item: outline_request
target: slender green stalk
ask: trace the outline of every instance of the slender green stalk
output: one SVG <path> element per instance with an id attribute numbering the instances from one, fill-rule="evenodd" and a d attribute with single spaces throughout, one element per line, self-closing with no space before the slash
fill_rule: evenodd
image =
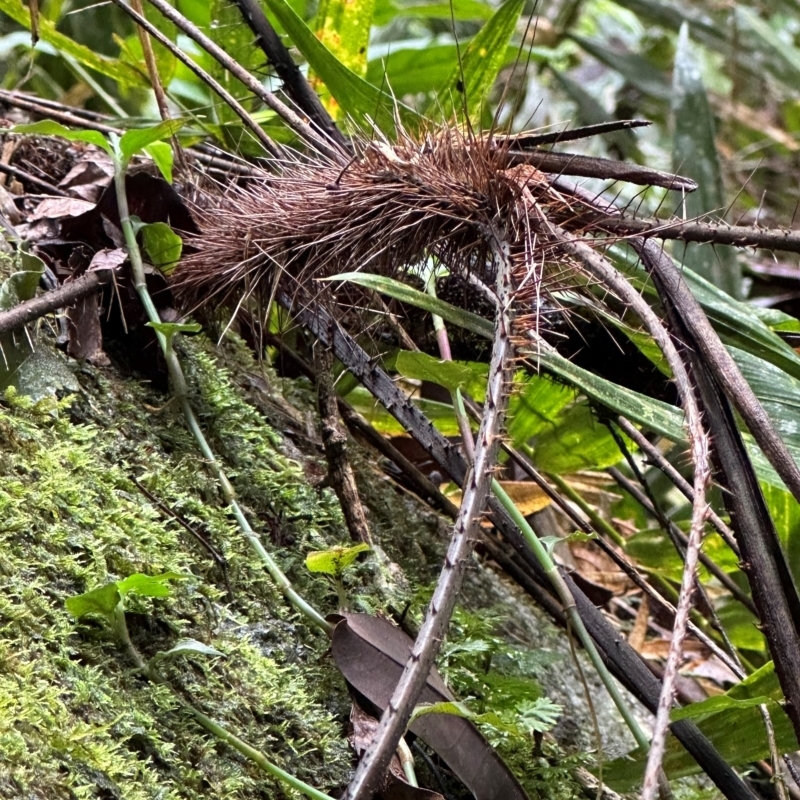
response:
<path id="1" fill-rule="evenodd" d="M 152 661 L 148 664 L 137 650 L 130 637 L 125 616 L 124 604 L 120 600 L 115 609 L 113 623 L 114 630 L 134 664 L 152 683 L 165 686 L 169 689 L 180 706 L 189 712 L 201 726 L 254 763 L 263 771 L 294 789 L 316 800 L 334 800 L 330 796 L 307 784 L 274 764 L 262 753 L 209 717 L 194 706 L 177 695 L 169 684 L 159 673 Z"/>
<path id="2" fill-rule="evenodd" d="M 203 434 L 188 398 L 188 389 L 180 361 L 172 346 L 172 337 L 156 329 L 156 336 L 164 354 L 175 397 L 179 400 L 188 426 L 210 468 L 219 482 L 225 500 L 232 512 L 245 538 L 264 565 L 267 571 L 287 600 L 310 622 L 326 634 L 331 635 L 333 627 L 325 618 L 295 591 L 287 577 L 264 547 L 259 538 L 250 525 L 235 497 L 235 492 L 221 465 Z M 147 288 L 143 261 L 130 215 L 125 186 L 126 161 L 115 154 L 115 187 L 121 225 L 127 247 L 132 269 L 135 287 L 151 323 L 161 323 L 160 318 Z"/>
<path id="3" fill-rule="evenodd" d="M 603 661 L 577 610 L 572 594 L 547 550 L 533 531 L 525 518 L 497 480 L 492 480 L 492 489 L 494 494 L 518 527 L 529 546 L 545 571 L 559 598 L 571 624 L 622 717 L 639 746 L 646 750 L 649 746 L 649 740 L 634 717 L 616 682 Z"/>

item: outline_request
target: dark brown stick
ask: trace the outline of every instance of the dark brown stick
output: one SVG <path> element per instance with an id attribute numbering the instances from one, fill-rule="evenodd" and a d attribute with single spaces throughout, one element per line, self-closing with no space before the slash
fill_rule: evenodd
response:
<path id="1" fill-rule="evenodd" d="M 372 545 L 372 539 L 363 506 L 358 493 L 355 477 L 347 455 L 347 437 L 339 424 L 336 397 L 332 379 L 333 357 L 330 348 L 318 343 L 314 350 L 315 367 L 321 432 L 321 436 L 328 464 L 328 474 L 330 482 L 339 500 L 347 527 L 354 541 L 361 542 Z"/>
<path id="2" fill-rule="evenodd" d="M 101 272 L 90 272 L 79 278 L 66 284 L 60 288 L 31 299 L 20 304 L 5 312 L 0 312 L 0 334 L 15 330 L 57 309 L 71 306 L 78 300 L 99 291 L 107 279 L 108 271 Z"/>

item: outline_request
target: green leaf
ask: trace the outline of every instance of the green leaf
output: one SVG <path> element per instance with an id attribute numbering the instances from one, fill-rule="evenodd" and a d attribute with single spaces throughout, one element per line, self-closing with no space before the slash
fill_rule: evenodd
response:
<path id="1" fill-rule="evenodd" d="M 395 19 L 402 18 L 414 18 L 456 20 L 485 20 L 491 18 L 493 11 L 492 6 L 479 0 L 452 0 L 452 2 L 406 2 L 396 3 L 391 0 L 377 0 L 373 20 L 373 24 L 377 26 L 385 25 Z"/>
<path id="2" fill-rule="evenodd" d="M 541 375 L 526 375 L 519 373 L 515 376 L 515 383 L 509 401 L 507 433 L 514 446 L 527 442 L 533 437 L 542 432 L 553 428 L 557 425 L 560 412 L 577 398 L 575 390 Z"/>
<path id="3" fill-rule="evenodd" d="M 198 333 L 202 330 L 202 326 L 198 323 L 149 322 L 145 325 L 151 327 L 166 338 L 167 346 L 171 346 L 172 338 L 179 333 L 186 333 L 193 334 Z"/>
<path id="4" fill-rule="evenodd" d="M 369 36 L 376 0 L 320 0 L 316 18 L 316 35 L 319 41 L 346 67 L 355 74 L 363 77 L 366 71 Z"/>
<path id="5" fill-rule="evenodd" d="M 443 361 L 421 352 L 398 351 L 394 363 L 394 368 L 402 375 L 407 378 L 428 381 L 444 387 L 453 392 L 460 389 L 468 393 L 478 402 L 483 401 L 488 373 L 488 365 L 476 362 L 467 362 Z"/>
<path id="6" fill-rule="evenodd" d="M 464 51 L 462 57 L 437 97 L 435 107 L 454 111 L 458 116 L 466 107 L 470 121 L 477 123 L 480 119 L 485 98 L 497 79 L 500 69 L 507 63 L 508 45 L 524 5 L 524 0 L 506 0 L 503 4 L 472 40 Z"/>
<path id="7" fill-rule="evenodd" d="M 673 710 L 669 716 L 672 722 L 684 719 L 691 719 L 696 720 L 704 718 L 720 711 L 761 705 L 769 702 L 769 698 L 764 696 L 740 700 L 725 695 L 711 696 L 705 700 L 693 703 L 686 707 Z"/>
<path id="8" fill-rule="evenodd" d="M 67 128 L 59 123 L 51 120 L 42 120 L 35 123 L 15 125 L 11 130 L 12 133 L 18 133 L 51 136 L 59 136 L 71 141 L 80 141 L 95 145 L 101 148 L 111 155 L 113 151 L 108 140 L 100 131 L 88 130 L 74 130 Z"/>
<path id="9" fill-rule="evenodd" d="M 787 491 L 781 486 L 771 485 L 765 481 L 760 484 L 768 508 L 784 550 L 791 571 L 796 583 L 800 586 L 800 503 Z"/>
<path id="10" fill-rule="evenodd" d="M 674 132 L 673 139 L 673 169 L 697 181 L 698 189 L 684 197 L 685 212 L 690 217 L 701 217 L 707 213 L 722 210 L 725 204 L 720 165 L 716 147 L 714 118 L 700 74 L 700 68 L 689 41 L 688 25 L 684 24 L 678 38 L 673 75 L 672 111 Z M 734 248 L 722 246 L 709 247 L 695 243 L 680 243 L 674 251 L 684 264 L 733 297 L 741 297 L 741 272 Z"/>
<path id="11" fill-rule="evenodd" d="M 125 87 L 143 87 L 149 84 L 141 73 L 119 60 L 106 57 L 95 52 L 90 48 L 78 43 L 56 30 L 54 22 L 40 14 L 39 19 L 39 36 L 41 40 L 51 45 L 57 50 L 99 73 L 115 80 Z M 28 30 L 31 30 L 30 11 L 20 0 L 0 0 L 0 11 Z"/>
<path id="12" fill-rule="evenodd" d="M 163 122 L 153 127 L 129 130 L 119 139 L 119 149 L 124 161 L 129 161 L 131 157 L 139 153 L 152 144 L 173 137 L 183 126 L 186 121 L 178 119 L 172 119 Z M 170 177 L 171 175 L 171 161 L 170 163 Z"/>
<path id="13" fill-rule="evenodd" d="M 161 660 L 172 658 L 179 655 L 188 654 L 196 654 L 205 656 L 224 657 L 224 654 L 215 648 L 205 644 L 197 640 L 189 638 L 181 640 L 174 646 L 168 650 L 158 653 L 154 658 Z"/>
<path id="14" fill-rule="evenodd" d="M 557 723 L 563 712 L 563 707 L 546 697 L 540 697 L 533 701 L 522 701 L 517 707 L 519 718 L 518 724 L 524 729 L 531 733 L 536 732 L 544 733 L 552 729 Z"/>
<path id="15" fill-rule="evenodd" d="M 155 222 L 141 226 L 142 240 L 143 246 L 151 263 L 160 269 L 163 274 L 170 275 L 181 258 L 183 241 L 165 222 Z"/>
<path id="16" fill-rule="evenodd" d="M 0 310 L 8 310 L 22 302 L 30 299 L 34 296 L 40 280 L 45 270 L 45 264 L 40 258 L 23 250 L 20 254 L 20 265 L 25 268 L 13 272 L 0 286 Z"/>
<path id="17" fill-rule="evenodd" d="M 88 614 L 98 614 L 108 619 L 113 620 L 115 610 L 121 599 L 120 593 L 116 582 L 112 582 L 100 587 L 96 588 L 88 592 L 75 596 L 66 599 L 65 604 L 68 611 L 74 618 L 79 619 Z"/>
<path id="18" fill-rule="evenodd" d="M 339 577 L 347 568 L 353 564 L 359 554 L 370 550 L 369 544 L 361 543 L 350 547 L 339 546 L 323 551 L 312 551 L 307 554 L 305 564 L 309 572 L 329 574 Z"/>
<path id="19" fill-rule="evenodd" d="M 171 588 L 167 585 L 169 581 L 191 579 L 191 575 L 172 572 L 168 572 L 153 576 L 137 573 L 115 583 L 120 595 L 124 598 L 127 594 L 134 593 L 148 597 L 166 597 L 171 595 Z"/>
<path id="20" fill-rule="evenodd" d="M 360 272 L 348 272 L 323 279 L 331 281 L 347 281 L 380 292 L 433 314 L 439 315 L 442 319 L 491 340 L 494 334 L 494 326 L 492 322 L 429 295 L 391 278 Z"/>
<path id="21" fill-rule="evenodd" d="M 574 405 L 558 418 L 557 427 L 547 429 L 533 440 L 532 445 L 535 466 L 542 471 L 551 473 L 560 474 L 593 469 L 604 469 L 618 463 L 623 457 L 614 439 L 606 426 L 598 421 L 586 403 Z"/>
<path id="22" fill-rule="evenodd" d="M 172 146 L 165 142 L 155 142 L 144 147 L 144 152 L 152 158 L 164 178 L 168 183 L 172 184 L 173 180 L 173 161 L 174 159 Z"/>
<path id="23" fill-rule="evenodd" d="M 351 71 L 334 56 L 314 35 L 305 23 L 285 0 L 266 0 L 266 5 L 289 35 L 293 43 L 307 60 L 311 68 L 322 81 L 343 110 L 359 124 L 369 130 L 372 119 L 387 136 L 395 130 L 394 99 Z M 417 116 L 408 109 L 409 114 Z"/>

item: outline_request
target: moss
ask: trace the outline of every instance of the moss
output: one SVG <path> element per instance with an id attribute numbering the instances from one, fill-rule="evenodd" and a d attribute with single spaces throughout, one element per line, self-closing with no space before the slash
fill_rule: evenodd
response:
<path id="1" fill-rule="evenodd" d="M 65 598 L 135 572 L 155 573 L 167 570 L 191 574 L 194 580 L 179 583 L 169 599 L 134 600 L 128 623 L 137 646 L 148 656 L 190 636 L 214 646 L 227 657 L 207 660 L 187 656 L 167 670 L 175 689 L 286 769 L 320 788 L 331 789 L 346 782 L 352 760 L 340 725 L 346 699 L 334 665 L 324 657 L 328 642 L 305 626 L 281 599 L 225 512 L 214 483 L 200 466 L 197 452 L 176 411 L 145 385 L 91 370 L 80 375 L 86 391 L 62 401 L 46 399 L 35 404 L 9 390 L 0 409 L 0 565 L 4 586 L 0 605 L 0 797 L 111 798 L 280 797 L 283 791 L 253 766 L 198 728 L 167 689 L 150 685 L 137 675 L 100 621 L 76 624 L 63 607 Z M 203 343 L 190 343 L 184 353 L 198 405 L 256 527 L 269 539 L 293 539 L 292 553 L 331 544 L 344 538 L 335 499 L 308 486 L 301 466 L 280 451 L 280 437 L 244 399 Z M 162 513 L 137 487 L 134 477 L 224 555 L 233 596 L 229 598 L 220 568 L 175 521 Z M 321 604 L 329 591 L 297 569 L 299 557 L 277 548 L 283 564 Z"/>

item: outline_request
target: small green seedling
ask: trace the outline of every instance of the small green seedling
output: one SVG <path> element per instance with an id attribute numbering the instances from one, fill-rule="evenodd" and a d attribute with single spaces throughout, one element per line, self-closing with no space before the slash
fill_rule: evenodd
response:
<path id="1" fill-rule="evenodd" d="M 351 566 L 359 555 L 370 550 L 369 544 L 361 543 L 350 547 L 337 546 L 325 551 L 313 551 L 307 554 L 305 565 L 309 571 L 315 573 L 322 573 L 330 576 L 336 589 L 340 611 L 347 607 L 344 585 L 342 579 L 345 570 Z"/>

